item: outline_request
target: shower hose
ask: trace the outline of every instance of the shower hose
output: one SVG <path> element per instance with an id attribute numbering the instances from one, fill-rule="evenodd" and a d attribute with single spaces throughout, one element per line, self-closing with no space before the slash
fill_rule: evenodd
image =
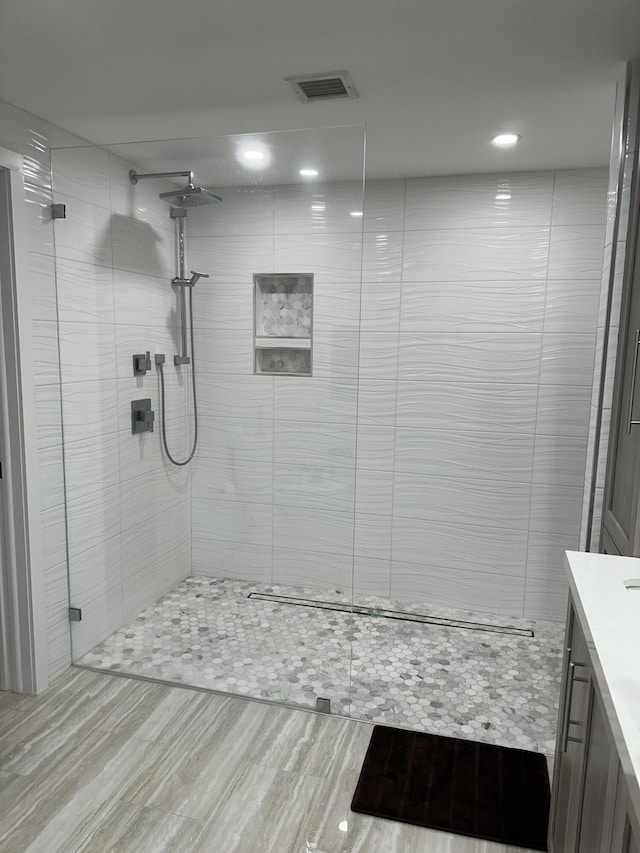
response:
<path id="1" fill-rule="evenodd" d="M 189 312 L 190 334 L 191 366 L 192 388 L 193 396 L 194 430 L 193 443 L 188 457 L 183 461 L 177 461 L 172 455 L 168 447 L 166 432 L 165 378 L 164 373 L 164 366 L 161 362 L 157 364 L 160 376 L 161 398 L 161 434 L 164 450 L 169 461 L 176 466 L 186 466 L 193 458 L 197 447 L 198 435 L 198 418 L 196 384 L 196 371 L 194 345 L 193 300 L 193 287 L 189 287 Z"/>

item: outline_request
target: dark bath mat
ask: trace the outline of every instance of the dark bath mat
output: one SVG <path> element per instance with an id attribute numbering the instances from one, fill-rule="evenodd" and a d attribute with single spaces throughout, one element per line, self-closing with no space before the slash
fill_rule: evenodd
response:
<path id="1" fill-rule="evenodd" d="M 547 834 L 550 800 L 550 793 L 546 759 L 542 754 L 465 740 L 375 725 L 351 806 L 352 811 L 442 831 L 547 852 Z"/>

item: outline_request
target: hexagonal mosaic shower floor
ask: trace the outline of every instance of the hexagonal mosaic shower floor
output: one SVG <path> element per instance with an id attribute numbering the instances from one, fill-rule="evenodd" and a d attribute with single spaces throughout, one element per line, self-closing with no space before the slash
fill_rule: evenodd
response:
<path id="1" fill-rule="evenodd" d="M 317 697 L 330 698 L 332 712 L 378 723 L 552 753 L 554 748 L 564 628 L 559 623 L 514 619 L 357 595 L 355 603 L 369 610 L 366 615 L 248 598 L 251 592 L 349 604 L 343 593 L 191 576 L 76 662 L 80 665 L 315 709 Z M 459 621 L 481 622 L 486 630 L 481 630 L 391 619 L 376 615 L 381 608 Z M 533 637 L 491 630 L 500 626 L 533 632 Z"/>

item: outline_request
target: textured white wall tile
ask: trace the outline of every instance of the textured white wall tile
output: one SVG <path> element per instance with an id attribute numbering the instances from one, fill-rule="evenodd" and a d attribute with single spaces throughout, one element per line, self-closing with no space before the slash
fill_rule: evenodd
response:
<path id="1" fill-rule="evenodd" d="M 390 597 L 390 561 L 360 556 L 355 556 L 353 572 L 353 591 L 355 595 Z M 358 641 L 355 641 L 353 648 L 356 656 L 360 653 Z"/>
<path id="2" fill-rule="evenodd" d="M 538 382 L 542 336 L 536 333 L 511 333 L 497 335 L 452 333 L 424 336 L 400 334 L 398 380 L 431 380 L 472 383 L 479 382 L 501 382 L 519 384 Z"/>
<path id="3" fill-rule="evenodd" d="M 111 433 L 73 441 L 65 441 L 65 469 L 67 498 L 71 501 L 96 491 L 101 491 L 109 487 L 117 486 L 119 482 L 119 447 L 117 434 Z"/>
<path id="4" fill-rule="evenodd" d="M 540 385 L 539 392 L 536 428 L 537 433 L 552 435 L 564 435 L 580 437 L 586 437 L 589 421 L 589 412 L 590 390 L 589 386 Z"/>
<path id="5" fill-rule="evenodd" d="M 566 618 L 568 597 L 568 583 L 554 583 L 547 580 L 543 581 L 536 579 L 528 579 L 526 584 L 524 614 L 525 618 L 564 622 Z"/>
<path id="6" fill-rule="evenodd" d="M 89 601 L 78 601 L 83 611 L 83 620 L 72 625 L 72 643 L 74 658 L 80 657 L 119 628 L 123 622 L 123 601 L 122 586 L 118 584 Z"/>
<path id="7" fill-rule="evenodd" d="M 550 224 L 553 183 L 553 173 L 549 172 L 451 176 L 407 179 L 407 189 L 405 229 L 411 230 L 485 227 L 489 225 L 506 226 L 545 226 Z"/>
<path id="8" fill-rule="evenodd" d="M 587 442 L 585 438 L 579 438 L 563 436 L 536 435 L 533 474 L 533 483 L 552 484 L 580 487 L 584 481 L 586 458 Z"/>
<path id="9" fill-rule="evenodd" d="M 431 429 L 448 429 L 462 431 L 489 431 L 521 433 L 533 433 L 535 428 L 537 385 L 499 384 L 494 382 L 466 383 L 462 378 L 455 383 L 408 381 L 398 381 L 397 426 Z"/>
<path id="10" fill-rule="evenodd" d="M 394 480 L 394 515 L 407 518 L 419 518 L 447 523 L 455 517 L 461 526 L 468 524 L 522 530 L 527 530 L 531 488 L 530 484 L 466 479 L 449 479 L 412 474 L 396 473 Z"/>
<path id="11" fill-rule="evenodd" d="M 175 320 L 176 302 L 176 295 L 167 278 L 159 277 L 116 269 L 113 273 L 114 305 L 115 322 L 120 325 L 130 325 L 139 326 L 142 322 L 146 326 L 164 326 Z M 194 294 L 194 307 L 198 306 L 200 294 L 197 290 Z"/>
<path id="12" fill-rule="evenodd" d="M 56 199 L 60 194 L 108 209 L 110 208 L 109 165 L 109 156 L 106 150 L 96 146 L 53 150 L 51 154 L 51 162 L 53 189 Z"/>
<path id="13" fill-rule="evenodd" d="M 63 450 L 60 442 L 40 449 L 38 455 L 40 507 L 42 511 L 59 505 L 64 494 L 64 483 Z"/>
<path id="14" fill-rule="evenodd" d="M 35 413 L 38 452 L 53 445 L 62 445 L 60 388 L 59 383 L 50 385 L 35 385 L 33 394 Z"/>
<path id="15" fill-rule="evenodd" d="M 365 280 L 362 284 L 361 321 L 361 329 L 362 333 L 377 332 L 396 332 L 399 326 L 400 308 L 400 293 L 401 287 L 399 282 L 377 281 L 369 281 Z"/>
<path id="16" fill-rule="evenodd" d="M 398 332 L 361 332 L 360 341 L 359 376 L 364 380 L 396 380 L 398 369 Z"/>
<path id="17" fill-rule="evenodd" d="M 219 329 L 213 334 L 201 334 L 196 351 L 197 365 L 199 370 L 212 374 L 238 374 L 249 375 L 253 374 L 253 336 L 250 330 L 239 330 Z"/>
<path id="18" fill-rule="evenodd" d="M 594 169 L 558 171 L 555 177 L 552 220 L 553 225 L 562 225 L 587 224 L 604 225 L 606 214 L 606 197 L 608 182 L 608 170 L 599 168 Z"/>
<path id="19" fill-rule="evenodd" d="M 113 216 L 111 220 L 111 228 L 113 244 L 113 267 L 139 274 L 165 278 L 168 284 L 177 273 L 174 232 L 168 231 L 132 217 Z"/>
<path id="20" fill-rule="evenodd" d="M 111 538 L 103 540 L 80 554 L 72 556 L 69 562 L 69 573 L 71 588 L 71 596 L 75 606 L 75 601 L 90 601 L 122 583 L 121 543 L 120 535 L 117 534 Z M 146 533 L 138 530 L 138 539 L 146 540 Z"/>
<path id="21" fill-rule="evenodd" d="M 272 583 L 272 548 L 259 545 L 205 539 L 194 536 L 192 540 L 192 574 L 252 581 L 260 583 Z"/>
<path id="22" fill-rule="evenodd" d="M 66 204 L 66 218 L 54 220 L 55 244 L 56 258 L 104 266 L 112 266 L 112 217 L 107 209 L 60 194 L 56 194 L 56 203 Z"/>
<path id="23" fill-rule="evenodd" d="M 273 551 L 273 584 L 287 584 L 329 590 L 344 591 L 350 594 L 352 587 L 353 560 L 351 556 L 336 554 L 321 554 L 309 551 L 275 547 Z M 345 644 L 344 655 L 348 656 L 349 652 Z"/>
<path id="24" fill-rule="evenodd" d="M 270 503 L 272 499 L 274 470 L 272 463 L 216 459 L 200 457 L 194 469 L 193 474 L 192 496 L 196 498 L 222 500 L 236 500 L 248 502 Z"/>
<path id="25" fill-rule="evenodd" d="M 356 512 L 369 514 L 390 515 L 392 507 L 394 473 L 390 470 L 375 470 L 358 467 L 356 481 Z"/>
<path id="26" fill-rule="evenodd" d="M 273 472 L 273 502 L 278 508 L 273 510 L 275 515 L 290 507 L 305 507 L 310 509 L 329 510 L 346 514 L 353 513 L 354 503 L 355 473 L 353 469 L 325 466 L 275 464 Z"/>
<path id="27" fill-rule="evenodd" d="M 279 235 L 292 235 L 322 233 L 332 233 L 343 234 L 347 232 L 361 233 L 363 226 L 362 217 L 352 217 L 350 212 L 363 211 L 363 182 L 352 182 L 337 182 L 326 184 L 316 182 L 276 186 L 274 190 L 274 234 Z"/>
<path id="28" fill-rule="evenodd" d="M 212 190 L 223 199 L 222 203 L 201 206 L 189 210 L 188 221 L 188 237 L 217 237 L 259 235 L 273 236 L 274 226 L 274 192 L 272 187 L 245 186 L 243 187 L 226 187 Z"/>
<path id="29" fill-rule="evenodd" d="M 384 425 L 393 426 L 395 422 L 396 396 L 397 382 L 393 380 L 370 380 L 360 379 L 358 385 L 358 423 L 366 423 L 374 425 Z"/>
<path id="30" fill-rule="evenodd" d="M 345 331 L 358 332 L 360 327 L 360 284 L 352 282 L 348 283 L 339 283 L 325 282 L 314 288 L 313 301 L 313 326 L 314 332 L 334 332 Z"/>
<path id="31" fill-rule="evenodd" d="M 273 237 L 268 235 L 244 236 L 204 237 L 190 237 L 188 241 L 189 267 L 209 275 L 209 280 L 205 283 L 252 283 L 253 273 L 268 273 L 274 270 L 273 245 Z M 308 271 L 294 269 L 292 271 Z"/>
<path id="32" fill-rule="evenodd" d="M 600 283 L 598 280 L 561 281 L 549 280 L 547 286 L 544 329 L 546 333 L 577 334 L 595 334 L 598 316 Z"/>
<path id="33" fill-rule="evenodd" d="M 245 418 L 273 418 L 274 410 L 274 391 L 273 378 L 266 376 L 228 376 L 209 374 L 202 374 L 199 378 L 199 406 L 201 407 L 203 424 L 208 418 L 216 417 Z"/>
<path id="34" fill-rule="evenodd" d="M 315 376 L 311 378 L 276 377 L 274 381 L 274 414 L 276 420 L 289 420 L 310 421 L 318 423 L 339 423 L 354 424 L 357 404 L 357 383 L 355 379 L 320 379 Z"/>
<path id="35" fill-rule="evenodd" d="M 582 488 L 554 485 L 533 484 L 531 498 L 531 507 L 530 530 L 541 533 L 560 534 L 571 534 L 576 535 L 579 529 L 582 501 Z"/>
<path id="36" fill-rule="evenodd" d="M 271 547 L 272 541 L 272 504 L 246 503 L 235 501 L 225 501 L 194 499 L 192 509 L 192 529 L 194 538 L 227 541 Z"/>
<path id="37" fill-rule="evenodd" d="M 273 540 L 274 548 L 288 548 L 349 556 L 353 553 L 353 535 L 354 525 L 352 513 L 344 513 L 295 507 L 287 507 L 273 513 Z"/>
<path id="38" fill-rule="evenodd" d="M 550 280 L 561 279 L 598 279 L 602 271 L 604 226 L 594 225 L 554 226 L 551 233 L 551 240 L 549 252 L 549 260 L 548 275 Z"/>
<path id="39" fill-rule="evenodd" d="M 58 346 L 58 327 L 56 323 L 51 321 L 33 321 L 31 329 L 32 333 L 31 344 L 32 364 L 34 383 L 37 386 L 60 384 L 60 377 Z"/>
<path id="40" fill-rule="evenodd" d="M 397 428 L 395 458 L 395 469 L 399 472 L 424 474 L 433 476 L 517 481 L 521 483 L 531 481 L 534 440 L 534 435 L 469 431 Z"/>
<path id="41" fill-rule="evenodd" d="M 122 567 L 123 579 L 144 573 L 149 578 L 153 575 L 159 560 L 177 546 L 191 542 L 191 501 L 189 497 L 175 503 L 170 513 L 162 513 L 155 516 L 141 529 L 135 527 L 121 534 L 121 544 L 123 559 Z M 174 583 L 184 575 L 184 561 L 183 556 L 181 564 L 175 563 L 173 575 Z M 169 581 L 167 588 L 173 584 Z M 176 556 L 175 551 L 172 556 Z"/>
<path id="42" fill-rule="evenodd" d="M 63 503 L 54 507 L 42 510 L 40 519 L 41 525 L 43 566 L 44 570 L 66 562 L 67 555 L 66 550 L 67 540 L 65 524 L 65 507 Z"/>
<path id="43" fill-rule="evenodd" d="M 134 185 L 129 181 L 129 171 L 132 169 L 139 172 L 145 172 L 144 168 L 140 168 L 138 164 L 128 162 L 110 152 L 109 158 L 111 210 L 113 215 L 119 218 L 132 218 L 172 235 L 175 229 L 175 223 L 170 217 L 170 205 L 159 198 L 159 193 L 176 190 L 175 182 L 159 179 L 143 180 Z"/>
<path id="44" fill-rule="evenodd" d="M 241 329 L 246 330 L 253 334 L 253 285 L 249 282 L 213 282 L 201 280 L 194 293 L 194 327 L 201 333 L 196 336 L 197 344 L 211 331 L 231 329 Z"/>
<path id="45" fill-rule="evenodd" d="M 115 338 L 113 325 L 109 324 L 60 322 L 60 365 L 63 383 L 111 380 L 116 378 Z"/>
<path id="46" fill-rule="evenodd" d="M 495 574 L 515 575 L 524 576 L 527 551 L 527 531 L 458 524 L 453 516 L 446 523 L 417 519 L 394 517 L 392 555 L 393 559 L 418 565 L 427 562 L 443 567 L 466 569 L 476 568 Z"/>
<path id="47" fill-rule="evenodd" d="M 594 361 L 595 335 L 571 335 L 545 334 L 543 338 L 542 351 L 542 359 L 540 369 L 540 385 L 547 385 L 590 386 L 592 382 Z"/>
<path id="48" fill-rule="evenodd" d="M 358 468 L 366 468 L 392 471 L 394 467 L 394 448 L 396 433 L 394 427 L 373 425 L 366 423 L 359 423 L 357 433 L 357 462 Z"/>
<path id="49" fill-rule="evenodd" d="M 358 364 L 358 332 L 329 331 L 319 330 L 313 335 L 313 379 L 323 379 L 332 378 L 348 380 L 357 378 Z M 278 382 L 287 382 L 286 378 L 281 378 Z"/>
<path id="50" fill-rule="evenodd" d="M 367 181 L 365 188 L 364 224 L 364 232 L 375 231 L 402 231 L 404 227 L 405 180 L 385 180 Z"/>
<path id="51" fill-rule="evenodd" d="M 191 492 L 191 470 L 166 466 L 165 468 L 148 471 L 132 479 L 122 480 L 120 488 L 120 504 L 121 530 L 125 531 L 135 527 L 140 527 L 157 515 L 171 512 L 173 506 L 188 498 Z"/>
<path id="52" fill-rule="evenodd" d="M 369 281 L 396 281 L 400 280 L 402 273 L 403 243 L 401 232 L 378 232 L 376 233 L 366 233 L 363 238 L 362 257 L 362 277 Z"/>
<path id="53" fill-rule="evenodd" d="M 324 235 L 320 234 L 304 235 L 278 235 L 274 241 L 273 269 L 277 271 L 300 273 L 314 272 L 314 283 L 319 286 L 325 283 L 358 283 L 361 277 L 362 237 L 358 234 L 332 234 Z M 253 272 L 268 272 L 266 268 L 254 267 Z"/>
<path id="54" fill-rule="evenodd" d="M 224 460 L 231 463 L 235 461 L 256 462 L 273 462 L 273 420 L 264 419 L 211 417 L 203 420 L 199 427 L 199 457 Z M 196 469 L 201 464 L 197 460 Z"/>
<path id="55" fill-rule="evenodd" d="M 355 424 L 317 424 L 294 421 L 284 421 L 276 420 L 273 425 L 274 433 L 273 451 L 275 462 L 279 464 L 325 465 L 349 468 L 353 469 L 355 465 L 356 443 L 356 431 Z"/>
<path id="56" fill-rule="evenodd" d="M 125 624 L 131 621 L 143 610 L 151 605 L 181 580 L 191 574 L 191 542 L 189 537 L 181 540 L 174 540 L 168 544 L 166 548 L 158 551 L 152 572 L 143 570 L 125 575 L 123 579 L 122 589 L 123 595 L 123 619 Z"/>
<path id="57" fill-rule="evenodd" d="M 97 323 L 106 324 L 114 322 L 114 299 L 113 274 L 110 268 L 61 259 L 56 262 L 59 317 L 61 321 L 81 323 Z"/>
<path id="58" fill-rule="evenodd" d="M 576 550 L 578 545 L 576 533 L 570 534 L 546 534 L 530 531 L 527 552 L 527 578 L 560 583 L 566 583 L 565 550 Z"/>
<path id="59" fill-rule="evenodd" d="M 527 282 L 518 281 L 476 282 L 405 282 L 402 287 L 402 309 L 400 326 L 401 332 L 514 332 L 518 331 L 541 332 L 545 315 L 545 283 L 541 280 Z"/>
<path id="60" fill-rule="evenodd" d="M 391 515 L 382 516 L 358 512 L 355 516 L 354 554 L 358 557 L 389 561 L 391 557 L 391 550 L 392 520 Z M 389 582 L 387 566 L 387 587 Z M 389 513 L 392 508 L 389 506 Z"/>
<path id="61" fill-rule="evenodd" d="M 69 553 L 71 559 L 117 535 L 120 531 L 120 491 L 117 485 L 106 488 L 75 499 L 67 500 L 67 518 Z"/>
<path id="62" fill-rule="evenodd" d="M 56 268 L 54 258 L 47 255 L 29 252 L 29 261 L 30 285 L 28 291 L 30 306 L 30 315 L 32 320 L 52 322 L 57 322 L 56 289 Z"/>
<path id="63" fill-rule="evenodd" d="M 508 281 L 541 279 L 546 276 L 549 247 L 549 228 L 484 228 L 405 232 L 403 263 L 403 281 Z M 567 254 L 572 253 L 573 245 L 566 248 Z"/>
<path id="64" fill-rule="evenodd" d="M 391 572 L 391 597 L 401 599 L 416 599 L 440 606 L 482 611 L 517 617 L 522 615 L 524 594 L 524 578 L 496 575 L 472 570 L 446 569 L 436 566 L 417 565 L 392 561 Z"/>

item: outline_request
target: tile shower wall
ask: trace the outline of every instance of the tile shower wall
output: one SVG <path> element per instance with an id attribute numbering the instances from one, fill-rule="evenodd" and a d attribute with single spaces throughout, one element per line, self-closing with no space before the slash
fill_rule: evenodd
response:
<path id="1" fill-rule="evenodd" d="M 190 469 L 171 467 L 161 450 L 157 373 L 154 368 L 144 377 L 132 376 L 132 354 L 148 351 L 167 354 L 168 440 L 176 456 L 186 455 L 189 435 L 185 416 L 189 384 L 172 362 L 178 346 L 174 295 L 170 285 L 175 271 L 174 231 L 168 205 L 158 200 L 158 192 L 170 188 L 155 181 L 132 186 L 127 178 L 131 165 L 101 148 L 78 148 L 52 151 L 54 201 L 66 204 L 66 218 L 55 221 L 55 234 L 71 602 L 83 610 L 83 620 L 73 626 L 73 655 L 82 655 L 190 573 Z M 155 432 L 131 435 L 130 400 L 150 397 L 157 419 Z"/>
<path id="2" fill-rule="evenodd" d="M 193 571 L 198 574 L 350 590 L 353 579 L 355 591 L 518 616 L 564 619 L 566 593 L 561 552 L 578 544 L 605 220 L 606 170 L 426 178 L 368 183 L 363 221 L 350 213 L 361 208 L 359 186 L 347 184 L 220 190 L 225 204 L 195 212 L 190 223 L 191 262 L 212 274 L 211 283 L 199 292 L 198 343 L 200 348 L 202 437 L 193 483 Z M 251 276 L 254 272 L 315 272 L 314 375 L 310 378 L 253 376 L 251 360 Z"/>

